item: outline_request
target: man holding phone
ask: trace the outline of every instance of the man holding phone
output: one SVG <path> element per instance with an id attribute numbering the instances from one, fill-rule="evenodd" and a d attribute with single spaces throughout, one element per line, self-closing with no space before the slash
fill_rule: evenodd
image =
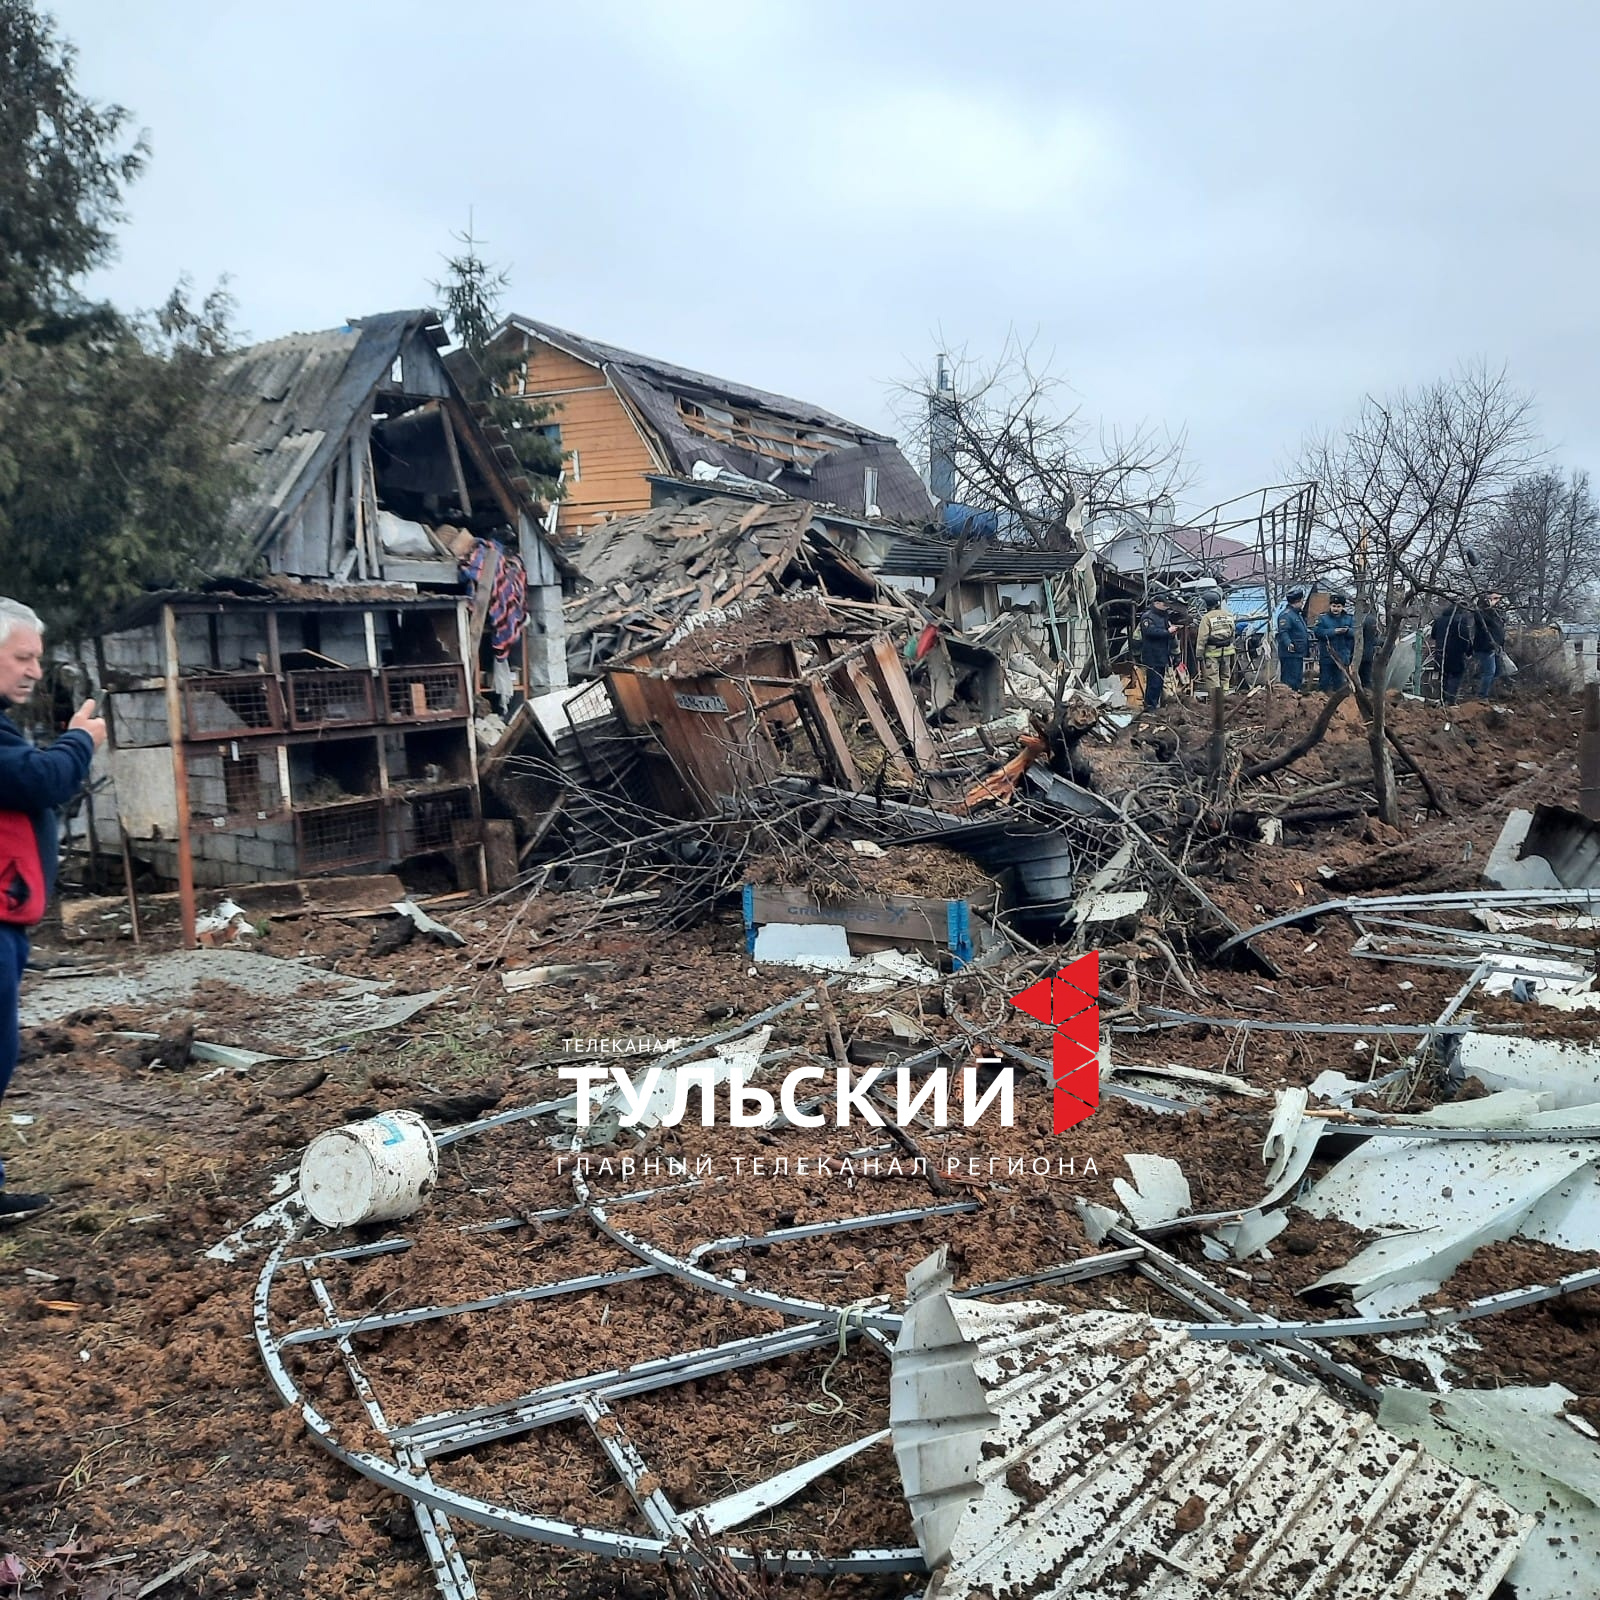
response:
<path id="1" fill-rule="evenodd" d="M 91 698 L 72 717 L 69 729 L 45 750 L 32 745 L 6 716 L 0 715 L 0 1099 L 4 1096 L 18 1060 L 20 986 L 29 955 L 28 931 L 42 919 L 54 888 L 58 853 L 57 812 L 85 783 L 96 748 L 105 740 L 105 724 Z M 43 676 L 43 625 L 33 611 L 13 600 L 0 598 L 0 707 L 25 705 Z M 4 1169 L 0 1164 L 0 1227 L 23 1221 L 49 1208 L 49 1197 L 6 1189 Z"/>

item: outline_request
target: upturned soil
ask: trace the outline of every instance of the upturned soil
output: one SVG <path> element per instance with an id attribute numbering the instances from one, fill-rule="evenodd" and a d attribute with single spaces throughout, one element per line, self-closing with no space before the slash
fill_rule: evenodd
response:
<path id="1" fill-rule="evenodd" d="M 195 1555 L 159 1596 L 427 1597 L 437 1591 L 410 1505 L 330 1456 L 273 1394 L 256 1348 L 251 1309 L 266 1250 L 219 1262 L 205 1253 L 271 1202 L 317 1132 L 382 1110 L 412 1106 L 439 1129 L 567 1094 L 575 1041 L 717 1036 L 816 983 L 803 972 L 751 964 L 735 906 L 671 936 L 615 924 L 586 932 L 592 903 L 577 895 L 433 907 L 469 940 L 459 951 L 416 939 L 388 955 L 369 951 L 381 918 L 295 915 L 266 922 L 251 948 L 446 996 L 397 1029 L 354 1036 L 330 1054 L 251 1067 L 165 1066 L 123 1034 L 194 1025 L 200 1040 L 250 1047 L 285 1004 L 214 984 L 180 1008 L 132 1005 L 71 1014 L 31 1031 L 0 1125 L 10 1186 L 54 1196 L 48 1215 L 0 1233 L 0 1540 L 47 1596 L 126 1597 Z M 1091 1119 L 1057 1137 L 1041 1077 L 1018 1075 L 1015 1124 L 905 1130 L 946 1182 L 930 1182 L 885 1128 L 704 1128 L 694 1119 L 588 1150 L 587 1184 L 632 1241 L 679 1258 L 716 1240 L 699 1264 L 729 1286 L 835 1307 L 902 1303 L 906 1270 L 946 1245 L 960 1287 L 987 1285 L 1093 1254 L 1078 1202 L 1114 1205 L 1130 1152 L 1170 1156 L 1184 1168 L 1195 1211 L 1247 1210 L 1263 1195 L 1271 1091 L 1333 1069 L 1365 1082 L 1406 1062 L 1414 1040 L 1252 1029 L 1258 1022 L 1430 1023 L 1462 985 L 1459 970 L 1352 958 L 1355 929 L 1336 913 L 1258 940 L 1283 977 L 1206 963 L 1180 900 L 1161 897 L 1147 929 L 1177 949 L 1190 990 L 1135 940 L 1101 952 L 1107 985 L 1134 986 L 1146 1027 L 1115 1035 L 1112 1060 L 1153 1093 L 1194 1093 L 1166 1068 L 1226 1073 L 1258 1093 L 1219 1088 L 1186 1116 L 1109 1096 Z M 1528 698 L 1505 708 L 1394 706 L 1396 732 L 1448 798 L 1453 816 L 1427 819 L 1412 781 L 1398 832 L 1361 815 L 1197 854 L 1199 883 L 1241 927 L 1352 892 L 1419 893 L 1473 887 L 1509 807 L 1575 798 L 1576 703 Z M 409 1248 L 320 1265 L 337 1317 L 379 1316 L 637 1269 L 641 1259 L 572 1210 L 572 1127 L 544 1117 L 489 1130 L 443 1151 L 438 1187 L 415 1220 L 299 1239 L 276 1274 L 268 1311 L 275 1336 L 325 1322 L 299 1255 L 395 1237 Z M 358 1334 L 352 1346 L 389 1426 L 504 1403 L 551 1384 L 777 1330 L 786 1318 L 660 1274 Z M 888 1424 L 888 1358 L 869 1338 L 615 1401 L 615 1418 L 677 1510 L 688 1512 Z M 645 1536 L 650 1528 L 581 1417 L 435 1461 L 439 1485 L 514 1510 Z M 1005 1046 L 1047 1058 L 1050 1032 L 1009 1007 L 997 977 L 967 973 L 926 988 L 833 995 L 841 1037 L 861 1061 L 949 1042 L 955 1068 Z M 834 1553 L 915 1543 L 890 1449 L 882 1443 L 726 1538 L 740 1545 Z M 1591 1291 L 1478 1322 L 1456 1361 L 1461 1385 L 1561 1382 L 1600 1423 L 1593 1355 L 1600 1296 Z M 1161 1244 L 1258 1311 L 1295 1318 L 1347 1314 L 1348 1304 L 1302 1291 L 1369 1241 L 1347 1225 L 1294 1212 L 1267 1260 L 1217 1264 L 1185 1233 Z M 507 1539 L 456 1517 L 451 1524 L 483 1597 L 667 1594 L 657 1569 Z M 965 859 L 926 849 L 862 857 L 836 832 L 807 868 L 773 873 L 834 892 L 969 893 L 983 884 Z M 1203 711 L 1180 706 L 1088 754 L 1102 787 L 1158 790 L 1207 732 Z M 286 1350 L 288 1374 L 350 1449 L 384 1450 L 332 1340 Z M 1481 1249 L 1441 1290 L 1447 1305 L 1576 1271 L 1600 1258 L 1515 1242 Z M 1365 729 L 1341 718 L 1319 750 L 1248 794 L 1258 810 L 1364 772 Z M 1278 693 L 1232 707 L 1234 747 L 1256 761 L 1293 742 L 1319 707 Z M 1141 1278 L 1121 1272 L 1026 1292 L 1068 1308 L 1107 1306 L 1189 1316 Z M 831 1057 L 827 1017 L 812 1001 L 773 1018 L 768 1077 Z M 52 970 L 123 967 L 139 957 L 124 940 L 69 943 L 46 930 L 29 990 L 48 993 Z M 1478 998 L 1479 1021 L 1529 1034 L 1596 1041 L 1600 1018 Z M 926 1580 L 773 1577 L 770 1591 L 899 1596 Z M 1418 1381 L 1419 1371 L 1361 1340 L 1334 1352 L 1376 1380 Z M 938 1207 L 942 1215 L 762 1244 L 771 1231 Z M 500 968 L 598 962 L 570 980 L 506 994 Z M 1418 1109 L 1451 1090 L 1420 1068 L 1391 1109 Z M 1212 1020 L 1150 1018 L 1154 1006 Z M 1524 930 L 1579 945 L 1593 936 Z"/>

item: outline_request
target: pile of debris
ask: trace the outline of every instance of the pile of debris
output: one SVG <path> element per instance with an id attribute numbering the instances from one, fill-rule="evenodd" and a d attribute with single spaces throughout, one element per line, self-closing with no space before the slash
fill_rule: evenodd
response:
<path id="1" fill-rule="evenodd" d="M 538 1545 L 606 1562 L 659 1564 L 672 1593 L 752 1595 L 846 1574 L 885 1598 L 933 1575 L 928 1594 L 1263 1594 L 1568 1597 L 1600 1591 L 1600 1404 L 1591 1355 L 1600 1291 L 1600 832 L 1575 805 L 1580 708 L 1560 697 L 1447 710 L 1390 697 L 1399 822 L 1379 818 L 1368 727 L 1353 693 L 1306 700 L 1266 687 L 1133 719 L 1123 685 L 1047 637 L 1026 611 L 965 626 L 938 595 L 876 579 L 806 508 L 708 501 L 605 524 L 574 555 L 592 587 L 569 603 L 575 684 L 522 705 L 481 763 L 499 882 L 487 897 L 430 898 L 386 884 L 361 903 L 324 890 L 323 912 L 377 931 L 363 958 L 404 995 L 349 984 L 258 1030 L 275 1053 L 250 1060 L 196 1017 L 191 1052 L 242 1078 L 290 1058 L 334 1063 L 367 1011 L 380 1038 L 454 1008 L 463 1055 L 485 1036 L 477 1080 L 399 1072 L 417 1031 L 345 1085 L 337 1170 L 287 1165 L 262 1212 L 213 1246 L 218 1272 L 249 1262 L 253 1336 L 274 1393 L 334 1461 L 403 1501 L 440 1594 L 512 1591 Z M 132 1001 L 62 984 L 60 1006 Z"/>

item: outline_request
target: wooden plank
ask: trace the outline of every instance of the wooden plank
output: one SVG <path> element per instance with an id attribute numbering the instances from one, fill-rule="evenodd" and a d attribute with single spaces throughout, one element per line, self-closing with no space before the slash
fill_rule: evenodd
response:
<path id="1" fill-rule="evenodd" d="M 509 820 L 490 819 L 483 822 L 483 840 L 489 891 L 493 892 L 509 888 L 515 883 L 519 873 L 518 853 L 515 838 L 515 823 Z"/>
<path id="2" fill-rule="evenodd" d="M 791 558 L 793 551 L 792 544 L 787 544 L 761 561 L 715 601 L 711 609 L 721 609 L 738 599 L 765 577 Z"/>
<path id="3" fill-rule="evenodd" d="M 462 511 L 468 517 L 472 516 L 473 507 L 461 461 L 453 423 L 447 409 L 439 405 L 438 412 L 443 431 L 446 449 Z"/>
<path id="4" fill-rule="evenodd" d="M 890 640 L 885 637 L 874 640 L 871 646 L 869 667 L 885 692 L 907 736 L 919 767 L 929 767 L 936 764 L 936 748 L 916 701 L 899 656 Z"/>
<path id="5" fill-rule="evenodd" d="M 469 689 L 475 692 L 481 642 L 488 617 L 490 601 L 500 562 L 500 546 L 492 539 L 475 587 L 471 604 L 468 659 Z"/>
<path id="6" fill-rule="evenodd" d="M 350 502 L 353 510 L 353 544 L 357 576 L 362 582 L 377 578 L 378 574 L 369 570 L 367 556 L 368 544 L 365 527 L 365 500 L 361 488 L 361 460 L 359 442 L 353 434 L 347 447 L 348 469 L 346 480 Z"/>
<path id="7" fill-rule="evenodd" d="M 383 554 L 376 496 L 376 480 L 369 429 L 366 438 L 364 453 L 364 472 L 362 480 L 362 491 L 365 503 L 365 519 L 367 528 L 369 569 L 375 579 L 381 577 Z"/>
<path id="8" fill-rule="evenodd" d="M 774 922 L 812 925 L 823 924 L 843 926 L 848 933 L 946 948 L 948 940 L 948 902 L 905 897 L 864 898 L 823 905 L 810 898 L 806 891 L 798 888 L 754 886 L 750 900 L 751 919 L 759 926 Z"/>
<path id="9" fill-rule="evenodd" d="M 850 658 L 843 661 L 843 667 L 856 696 L 878 739 L 887 754 L 890 773 L 900 783 L 909 786 L 913 780 L 912 772 L 904 757 L 899 741 L 877 696 L 872 682 L 858 658 Z"/>
<path id="10" fill-rule="evenodd" d="M 562 790 L 548 808 L 531 826 L 528 837 L 518 853 L 519 864 L 525 861 L 541 844 L 564 810 L 568 797 L 567 790 Z"/>
<path id="11" fill-rule="evenodd" d="M 452 397 L 443 402 L 457 428 L 457 438 L 464 441 L 480 475 L 488 485 L 508 524 L 515 530 L 522 509 L 506 481 L 507 476 L 478 430 L 478 426 L 459 400 Z"/>
<path id="12" fill-rule="evenodd" d="M 815 684 L 806 687 L 802 692 L 803 699 L 823 737 L 834 772 L 834 780 L 853 792 L 861 788 L 860 778 L 830 698 L 823 685 Z"/>

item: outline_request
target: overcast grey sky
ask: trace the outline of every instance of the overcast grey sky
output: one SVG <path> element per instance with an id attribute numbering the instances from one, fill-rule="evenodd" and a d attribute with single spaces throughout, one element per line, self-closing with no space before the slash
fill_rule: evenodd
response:
<path id="1" fill-rule="evenodd" d="M 1533 391 L 1557 462 L 1600 469 L 1600 315 L 1597 311 L 1600 9 L 1587 1 L 1406 3 L 1402 0 L 1120 0 L 1120 4 L 661 0 L 460 0 L 453 6 L 370 0 L 53 0 L 56 18 L 81 49 L 80 86 L 131 108 L 154 148 L 105 290 L 123 304 L 154 304 L 182 271 L 204 286 L 228 273 L 244 330 L 257 339 L 432 300 L 429 285 L 470 206 L 489 255 L 513 269 L 508 308 L 684 364 L 805 398 L 868 424 L 891 427 L 890 383 L 929 361 L 940 340 L 992 352 L 1011 327 L 1036 337 L 1089 416 L 1186 431 L 1194 472 L 1190 509 L 1275 480 L 1307 428 L 1340 419 L 1364 392 L 1437 377 L 1462 357 L 1487 357 Z"/>

